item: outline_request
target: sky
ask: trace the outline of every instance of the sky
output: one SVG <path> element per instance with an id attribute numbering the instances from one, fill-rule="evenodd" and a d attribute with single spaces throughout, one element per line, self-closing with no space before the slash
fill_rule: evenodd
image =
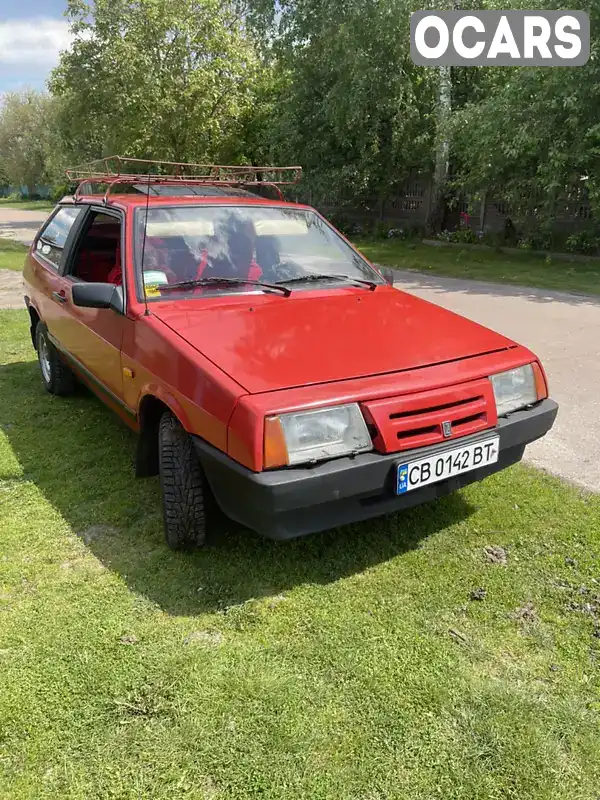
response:
<path id="1" fill-rule="evenodd" d="M 63 15 L 66 8 L 66 0 L 0 0 L 0 95 L 8 91 L 16 91 L 29 87 L 37 89 L 43 89 L 51 69 L 57 64 L 59 51 L 69 45 L 68 23 Z"/>

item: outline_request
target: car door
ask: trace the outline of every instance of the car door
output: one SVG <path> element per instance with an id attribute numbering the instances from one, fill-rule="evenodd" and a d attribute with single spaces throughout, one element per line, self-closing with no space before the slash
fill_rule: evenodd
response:
<path id="1" fill-rule="evenodd" d="M 85 207 L 70 205 L 58 207 L 36 238 L 29 256 L 29 280 L 32 285 L 36 309 L 38 313 L 58 347 L 62 350 L 61 333 L 64 321 L 69 314 L 66 306 L 68 290 L 67 284 L 61 272 L 74 235 L 85 213 Z"/>
<path id="2" fill-rule="evenodd" d="M 66 312 L 60 322 L 60 339 L 65 349 L 96 390 L 107 392 L 114 400 L 123 401 L 123 376 L 121 366 L 121 350 L 125 317 L 111 309 L 98 309 L 75 306 L 72 299 L 72 289 L 74 284 L 83 280 L 78 274 L 78 258 L 86 244 L 91 230 L 98 215 L 113 219 L 120 227 L 119 242 L 117 259 L 124 250 L 122 241 L 124 226 L 120 212 L 101 208 L 89 207 L 88 215 L 79 228 L 63 267 L 66 295 L 64 307 Z"/>

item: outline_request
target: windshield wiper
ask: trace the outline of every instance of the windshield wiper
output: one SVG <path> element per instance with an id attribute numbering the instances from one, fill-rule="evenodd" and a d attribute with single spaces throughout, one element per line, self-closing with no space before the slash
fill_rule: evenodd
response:
<path id="1" fill-rule="evenodd" d="M 281 285 L 269 283 L 251 279 L 220 277 L 212 277 L 210 278 L 202 278 L 184 281 L 171 284 L 163 284 L 158 287 L 161 292 L 173 290 L 215 285 L 253 285 L 279 291 L 283 293 L 285 297 L 289 297 L 292 291 Z"/>
<path id="2" fill-rule="evenodd" d="M 341 274 L 318 274 L 316 273 L 303 276 L 300 276 L 286 280 L 278 281 L 278 285 L 287 284 L 310 282 L 329 280 L 338 281 L 348 281 L 366 286 L 373 292 L 379 284 L 368 280 Z"/>

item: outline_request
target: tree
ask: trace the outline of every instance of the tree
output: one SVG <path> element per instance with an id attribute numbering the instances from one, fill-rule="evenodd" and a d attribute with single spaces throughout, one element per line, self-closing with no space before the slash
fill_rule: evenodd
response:
<path id="1" fill-rule="evenodd" d="M 584 179 L 596 204 L 600 209 L 600 124 L 597 117 L 600 104 L 600 71 L 595 63 L 577 69 L 535 70 L 515 69 L 505 85 L 498 87 L 479 103 L 467 105 L 454 121 L 454 146 L 460 165 L 458 180 L 466 188 L 486 186 L 502 195 L 515 206 L 526 206 L 532 199 L 540 205 L 544 216 L 552 217 L 556 199 L 571 185 Z"/>
<path id="2" fill-rule="evenodd" d="M 456 185 L 469 193 L 485 189 L 508 201 L 516 215 L 534 214 L 540 221 L 551 222 L 559 204 L 573 196 L 589 196 L 598 217 L 600 214 L 600 66 L 594 52 L 594 41 L 592 37 L 592 55 L 587 65 L 575 68 L 493 68 L 480 70 L 484 91 L 472 92 L 450 123 L 454 158 L 457 168 Z M 593 2 L 589 7 L 592 36 L 600 23 L 600 6 Z M 554 3 L 542 3 L 550 9 Z"/>
<path id="3" fill-rule="evenodd" d="M 50 81 L 51 90 L 63 99 L 61 124 L 66 146 L 80 160 L 115 153 L 135 157 L 200 161 L 216 158 L 231 148 L 230 139 L 236 135 L 238 122 L 252 104 L 261 71 L 252 42 L 245 31 L 243 18 L 233 5 L 219 0 L 95 0 L 90 4 L 80 0 L 68 0 L 68 14 L 74 39 L 71 51 L 64 53 Z"/>
<path id="4" fill-rule="evenodd" d="M 0 108 L 0 156 L 3 178 L 9 183 L 17 187 L 26 186 L 31 194 L 35 191 L 35 186 L 46 182 L 49 177 L 49 164 L 52 157 L 52 121 L 55 103 L 47 94 L 34 91 L 26 91 L 21 93 L 7 93 Z"/>
<path id="5" fill-rule="evenodd" d="M 262 33 L 266 56 L 286 78 L 281 85 L 269 133 L 274 151 L 283 160 L 300 163 L 305 167 L 307 180 L 316 198 L 326 197 L 339 202 L 345 198 L 376 200 L 382 205 L 389 193 L 413 171 L 431 166 L 434 120 L 431 113 L 436 95 L 432 71 L 416 67 L 410 58 L 408 25 L 411 6 L 404 0 L 277 0 L 256 0 L 251 5 L 253 22 Z"/>

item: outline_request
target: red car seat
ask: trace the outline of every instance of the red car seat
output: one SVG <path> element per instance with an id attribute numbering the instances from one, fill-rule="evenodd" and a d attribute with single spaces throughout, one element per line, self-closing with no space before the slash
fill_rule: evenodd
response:
<path id="1" fill-rule="evenodd" d="M 262 270 L 254 258 L 251 263 L 246 277 L 250 280 L 260 280 L 262 276 Z M 202 254 L 201 262 L 199 262 L 196 277 L 197 279 L 201 279 L 204 272 L 208 264 L 208 251 L 205 249 Z"/>

